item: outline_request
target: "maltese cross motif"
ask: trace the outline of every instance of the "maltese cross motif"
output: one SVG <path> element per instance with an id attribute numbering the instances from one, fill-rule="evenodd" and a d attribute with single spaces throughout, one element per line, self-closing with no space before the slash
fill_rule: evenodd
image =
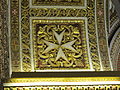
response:
<path id="1" fill-rule="evenodd" d="M 44 50 L 43 54 L 44 53 L 48 53 L 50 50 L 54 49 L 58 49 L 57 56 L 55 60 L 56 61 L 61 58 L 62 58 L 68 62 L 69 64 L 69 62 L 65 54 L 62 49 L 63 48 L 65 48 L 71 50 L 73 52 L 77 53 L 77 52 L 72 46 L 75 42 L 76 40 L 71 41 L 64 44 L 61 44 L 63 36 L 65 32 L 65 30 L 59 34 L 54 31 L 53 32 L 55 36 L 56 40 L 57 38 L 58 44 L 56 44 L 49 42 L 45 40 L 42 41 L 47 45 L 49 46 Z"/>

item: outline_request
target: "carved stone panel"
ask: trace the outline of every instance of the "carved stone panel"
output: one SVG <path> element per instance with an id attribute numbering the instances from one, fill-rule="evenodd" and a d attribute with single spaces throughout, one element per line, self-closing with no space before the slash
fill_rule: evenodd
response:
<path id="1" fill-rule="evenodd" d="M 108 47 L 106 33 L 107 29 L 106 28 L 106 5 L 104 0 L 64 0 L 66 1 L 60 0 L 10 0 L 10 19 L 10 54 L 12 64 L 12 68 L 13 72 L 32 72 L 41 70 L 45 71 L 46 70 L 54 70 L 52 71 L 61 70 L 68 70 L 72 71 L 73 70 L 86 71 L 90 70 L 95 71 L 107 71 L 111 70 L 111 66 L 108 51 Z M 76 3 L 79 2 L 81 3 Z"/>
<path id="2" fill-rule="evenodd" d="M 90 70 L 90 61 L 88 55 L 86 36 L 86 32 L 85 21 L 84 19 L 78 20 L 60 20 L 54 20 L 56 19 L 50 20 L 36 20 L 34 19 L 32 20 L 33 26 L 32 30 L 33 34 L 33 40 L 34 50 L 33 55 L 35 62 L 35 70 L 56 70 Z"/>

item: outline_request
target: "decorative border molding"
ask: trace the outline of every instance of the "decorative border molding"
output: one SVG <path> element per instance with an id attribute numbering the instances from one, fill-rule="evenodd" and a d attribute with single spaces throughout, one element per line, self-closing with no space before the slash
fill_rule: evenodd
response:
<path id="1" fill-rule="evenodd" d="M 72 85 L 107 85 L 111 84 L 112 85 L 116 85 L 120 84 L 120 77 L 68 77 L 70 78 L 66 77 L 62 77 L 64 78 L 12 78 L 6 83 L 4 83 L 4 86 L 48 86 L 46 87 L 60 85 L 60 86 L 64 85 L 65 86 L 70 85 L 74 86 Z"/>
<path id="2" fill-rule="evenodd" d="M 28 90 L 30 89 L 31 90 L 37 89 L 38 90 L 106 90 L 104 89 L 111 90 L 119 90 L 120 89 L 120 85 L 88 85 L 90 86 L 86 85 L 77 86 L 79 85 L 76 86 L 70 85 L 68 86 L 40 86 L 26 87 L 28 86 L 24 87 L 7 87 L 3 89 L 6 90 L 15 90 L 19 89 L 20 90 L 25 90 L 23 89 Z"/>
<path id="3" fill-rule="evenodd" d="M 87 0 L 84 0 L 84 5 L 74 5 L 74 2 L 73 5 L 71 4 L 70 3 L 69 1 L 67 5 L 67 2 L 66 5 L 62 4 L 64 5 L 60 5 L 56 6 L 55 3 L 51 3 L 43 4 L 44 5 L 40 4 L 42 5 L 36 5 L 38 4 L 33 5 L 33 0 L 30 0 L 30 5 L 29 3 L 30 8 L 72 8 L 85 9 L 87 5 Z M 52 2 L 52 1 L 51 0 L 51 2 Z M 59 2 L 58 1 L 58 3 L 59 3 Z M 69 6 L 69 4 L 70 4 L 70 5 Z"/>

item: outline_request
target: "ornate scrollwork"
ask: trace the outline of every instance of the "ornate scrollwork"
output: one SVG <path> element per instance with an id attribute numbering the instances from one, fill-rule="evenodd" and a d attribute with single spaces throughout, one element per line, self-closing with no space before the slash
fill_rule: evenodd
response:
<path id="1" fill-rule="evenodd" d="M 22 62 L 23 66 L 22 64 L 23 71 L 31 71 L 31 58 L 30 53 L 31 55 L 30 50 L 30 30 L 29 25 L 30 27 L 29 20 L 29 0 L 21 0 L 21 33 L 22 39 L 21 37 L 22 45 Z"/>
<path id="2" fill-rule="evenodd" d="M 65 6 L 63 5 L 68 6 L 74 6 L 72 5 L 77 6 L 84 6 L 85 1 L 83 0 L 32 0 L 32 5 L 37 6 L 42 5 L 46 5 L 44 6 L 49 5 L 54 5 L 57 6 L 55 5 Z"/>
<path id="3" fill-rule="evenodd" d="M 15 69 L 17 66 L 19 71 L 20 69 L 20 60 L 21 58 L 23 72 L 24 71 L 31 71 L 32 69 L 31 61 L 32 57 L 31 52 L 31 46 L 30 37 L 31 39 L 30 32 L 30 17 L 42 17 L 62 17 L 66 18 L 75 17 L 86 17 L 88 21 L 87 22 L 88 34 L 89 42 L 88 42 L 90 50 L 90 56 L 92 64 L 93 69 L 98 71 L 101 70 L 100 59 L 101 57 L 102 64 L 106 64 L 105 63 L 108 65 L 103 65 L 104 70 L 110 70 L 109 60 L 108 56 L 106 39 L 105 38 L 106 37 L 105 32 L 105 24 L 104 17 L 102 17 L 104 13 L 104 4 L 103 0 L 99 1 L 100 0 L 87 0 L 87 4 L 86 8 L 78 8 L 80 9 L 74 8 L 59 8 L 59 6 L 58 4 L 58 8 L 39 8 L 39 6 L 30 8 L 30 0 L 21 0 L 19 4 L 18 0 L 13 0 L 11 4 L 12 12 L 13 13 L 11 17 L 12 26 L 13 26 L 11 31 L 12 41 L 11 43 L 12 47 L 12 53 L 15 53 L 11 56 L 13 63 L 14 61 L 13 67 L 13 71 L 15 71 Z M 53 57 L 57 56 L 57 53 L 59 50 L 55 48 L 53 51 L 49 51 L 53 54 L 54 52 L 54 55 L 47 55 L 45 52 L 46 56 L 43 53 L 41 56 L 41 52 L 38 52 L 38 55 L 45 59 L 46 58 L 51 57 L 51 60 L 47 60 L 47 61 L 43 63 L 55 64 L 54 63 L 56 64 L 53 59 Z M 58 45 L 58 42 L 55 36 L 56 35 L 54 35 L 49 38 L 52 38 L 51 41 L 47 40 L 47 37 L 43 36 L 45 35 L 49 35 L 45 33 L 42 35 L 40 33 L 39 38 L 44 38 L 45 38 L 46 41 L 51 42 Z M 68 41 L 73 39 L 67 39 L 71 37 L 68 36 L 67 38 L 67 33 L 71 33 L 70 26 L 63 26 L 66 27 L 66 30 L 64 34 L 65 37 L 63 37 L 65 43 L 70 42 Z M 44 49 L 50 46 L 46 45 L 45 41 L 39 42 L 39 39 L 35 42 L 38 42 L 38 44 L 44 43 L 44 48 L 41 48 L 42 51 L 46 50 Z M 18 7 L 21 7 L 21 18 L 19 21 L 18 14 Z M 67 63 L 70 61 L 70 63 L 75 65 L 79 62 L 77 62 L 73 59 L 74 62 L 71 62 L 73 61 L 69 59 L 68 62 L 66 61 L 63 62 L 66 63 Z M 99 44 L 102 41 L 104 41 L 105 46 L 104 48 L 105 50 L 103 54 L 102 50 L 103 46 Z M 76 42 L 70 46 L 73 46 L 75 50 L 80 50 L 79 48 L 78 46 L 74 46 L 75 43 L 77 44 L 77 41 L 74 41 Z M 71 52 L 71 50 L 65 48 L 64 47 L 63 52 Z M 77 56 L 82 57 L 78 55 L 71 53 L 73 54 L 70 56 L 74 55 L 74 58 L 77 58 Z M 58 35 L 63 32 L 62 31 L 58 32 L 57 30 L 56 32 Z M 44 30 L 45 26 L 41 26 L 40 28 Z M 53 31 L 49 31 L 49 34 L 53 34 Z M 69 54 L 65 53 L 66 57 L 69 57 Z M 97 37 L 96 28 L 99 32 Z M 19 36 L 19 32 L 21 32 L 21 39 Z M 95 2 L 98 3 L 95 9 Z M 72 35 L 72 37 L 76 37 L 78 41 L 78 38 L 74 35 Z M 105 36 L 104 37 L 104 38 L 101 38 L 101 35 Z M 82 53 L 86 52 L 86 50 L 83 50 Z M 37 63 L 41 64 L 41 60 Z M 56 65 L 61 67 L 62 65 L 58 64 L 60 65 Z M 73 1 L 68 2 L 71 3 L 73 3 Z M 95 13 L 95 10 L 99 11 Z M 47 23 L 46 25 L 48 25 L 47 27 L 47 29 L 49 25 Z M 80 44 L 81 41 L 80 40 L 78 44 Z M 21 57 L 19 53 L 19 52 L 21 52 Z M 100 56 L 99 53 L 99 48 L 100 50 Z M 19 31 L 19 27 L 20 29 L 22 31 Z M 98 36 L 100 38 L 97 40 Z M 42 46 L 38 45 L 40 49 L 40 47 Z M 71 27 L 73 26 L 70 23 Z M 62 26 L 58 24 L 60 27 Z M 19 44 L 19 40 L 21 41 Z M 57 60 L 57 62 L 59 61 L 61 60 Z M 47 2 L 46 0 L 45 4 Z M 75 28 L 74 25 L 73 28 Z M 17 40 L 15 39 L 16 37 L 17 39 Z M 57 2 L 56 0 L 55 3 Z M 96 19 L 97 16 L 97 21 Z M 20 27 L 18 26 L 21 25 Z M 67 31 L 69 30 L 70 32 Z M 81 53 L 80 51 L 78 52 Z M 13 57 L 15 56 L 16 58 Z M 87 64 L 88 66 L 88 61 Z M 35 1 L 37 0 L 33 0 Z M 52 40 L 53 38 L 53 42 Z M 21 47 L 20 46 L 21 43 Z M 106 57 L 106 61 L 105 59 Z"/>
<path id="4" fill-rule="evenodd" d="M 85 58 L 86 54 L 85 56 L 83 52 L 84 50 L 85 52 L 83 44 L 84 46 L 84 44 L 81 38 L 84 38 L 83 35 L 81 37 L 81 31 L 84 31 L 80 29 L 82 28 L 81 25 L 78 23 L 62 23 L 62 21 L 61 19 L 60 23 L 55 24 L 51 23 L 47 24 L 40 22 L 42 23 L 38 23 L 34 24 L 34 25 L 36 29 L 34 29 L 34 33 L 35 39 L 34 43 L 36 44 L 34 45 L 35 51 L 36 67 L 39 71 L 39 69 L 54 68 L 62 69 L 63 68 L 68 68 L 69 66 L 69 69 L 76 68 L 81 68 L 88 69 L 89 64 L 87 64 L 88 62 Z M 40 20 L 36 20 L 36 22 L 39 21 Z M 57 20 L 54 21 L 58 22 Z M 35 22 L 33 19 L 34 23 L 35 23 Z M 81 23 L 84 24 L 84 23 L 85 22 Z M 50 23 L 50 20 L 49 21 Z"/>
<path id="5" fill-rule="evenodd" d="M 77 9 L 63 8 L 65 9 L 57 8 L 33 8 L 35 9 L 31 8 L 30 11 L 30 16 L 33 17 L 86 17 L 87 16 L 87 12 L 86 9 Z"/>

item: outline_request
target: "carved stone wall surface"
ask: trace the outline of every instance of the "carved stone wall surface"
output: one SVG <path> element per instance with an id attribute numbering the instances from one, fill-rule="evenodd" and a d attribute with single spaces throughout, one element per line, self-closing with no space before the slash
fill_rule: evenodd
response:
<path id="1" fill-rule="evenodd" d="M 109 20 L 109 25 L 108 38 L 111 37 L 112 37 L 112 36 L 116 30 L 119 26 L 120 25 L 120 21 L 116 11 L 115 6 L 112 2 L 111 0 L 108 2 L 110 3 L 109 10 L 109 18 L 108 16 Z"/>
<path id="2" fill-rule="evenodd" d="M 5 80 L 8 78 L 9 78 L 9 68 L 8 53 L 8 32 L 7 21 L 7 17 L 8 11 L 7 7 L 8 3 L 7 5 L 7 0 L 0 0 L 0 78 L 0 83 L 4 83 L 3 82 Z M 1 80 L 3 80 L 2 82 Z"/>
<path id="3" fill-rule="evenodd" d="M 110 61 L 108 51 L 108 47 L 106 34 L 107 28 L 105 19 L 106 17 L 106 0 L 66 0 L 67 5 L 57 5 L 53 3 L 63 3 L 63 1 L 61 0 L 48 0 L 44 1 L 40 0 L 10 0 L 10 33 L 10 47 L 12 66 L 12 71 L 15 72 L 20 72 L 22 71 L 27 72 L 36 71 L 36 67 L 38 67 L 40 71 L 46 69 L 44 68 L 40 69 L 40 67 L 48 67 L 50 68 L 46 70 L 51 70 L 56 71 L 56 69 L 55 68 L 62 68 L 62 70 L 69 70 L 67 67 L 71 68 L 70 70 L 75 70 L 73 69 L 78 68 L 76 70 L 82 71 L 87 70 L 97 71 L 104 70 L 108 71 L 111 70 Z M 36 25 L 33 21 L 35 20 L 39 21 L 43 20 L 42 24 L 41 22 Z M 85 20 L 85 23 L 83 24 L 78 23 L 79 20 Z M 47 5 L 48 1 L 52 3 L 52 5 Z M 79 1 L 78 5 L 74 4 L 72 4 L 77 2 Z M 67 34 L 71 36 L 71 37 L 67 36 Z M 76 39 L 74 38 L 79 38 L 80 39 Z M 79 54 L 76 53 L 79 52 Z M 81 68 L 84 67 L 84 69 Z M 78 36 L 75 35 L 77 34 Z M 72 55 L 69 54 L 71 53 Z"/>
<path id="4" fill-rule="evenodd" d="M 116 13 L 116 8 L 114 8 L 118 6 L 115 6 L 115 1 L 114 4 L 111 2 L 110 7 L 110 19 L 109 17 L 110 21 L 109 19 L 110 22 L 109 35 L 108 39 L 109 38 L 110 49 L 110 53 L 112 62 L 113 68 L 114 71 L 118 71 L 119 69 L 119 60 L 120 48 L 119 50 L 120 46 L 120 36 L 119 38 L 120 34 L 120 21 L 118 15 L 117 11 Z"/>
<path id="5" fill-rule="evenodd" d="M 119 69 L 119 61 L 120 47 L 120 28 L 119 28 L 112 39 L 110 46 L 110 52 L 113 66 L 114 71 L 118 71 Z"/>
<path id="6" fill-rule="evenodd" d="M 119 52 L 117 64 L 117 71 L 120 71 L 120 52 Z"/>

